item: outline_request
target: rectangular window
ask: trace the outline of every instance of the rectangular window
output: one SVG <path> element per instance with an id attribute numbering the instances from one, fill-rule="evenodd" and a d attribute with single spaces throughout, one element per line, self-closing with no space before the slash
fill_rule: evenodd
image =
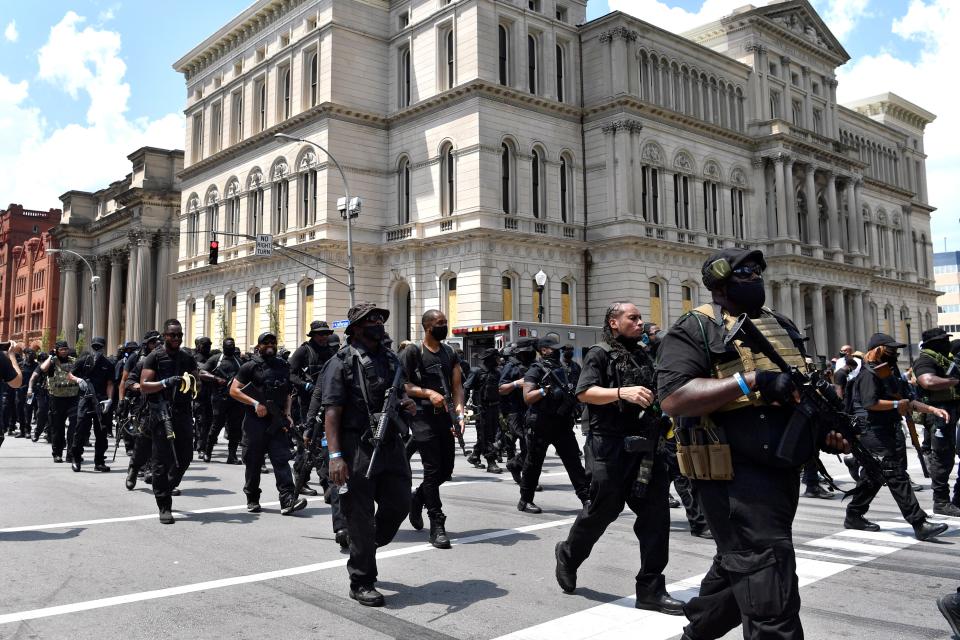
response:
<path id="1" fill-rule="evenodd" d="M 528 47 L 527 73 L 528 77 L 528 89 L 531 94 L 537 94 L 539 85 L 538 80 L 538 46 L 537 39 L 534 35 L 530 34 L 527 39 Z"/>
<path id="2" fill-rule="evenodd" d="M 408 27 L 410 23 L 410 14 L 408 10 L 399 14 L 399 29 L 402 30 Z"/>
<path id="3" fill-rule="evenodd" d="M 277 111 L 280 115 L 279 120 L 285 120 L 291 116 L 292 84 L 290 65 L 283 65 L 278 70 L 279 91 L 277 98 Z"/>
<path id="4" fill-rule="evenodd" d="M 319 53 L 316 49 L 307 53 L 306 58 L 307 61 L 305 83 L 309 90 L 307 93 L 308 101 L 307 105 L 312 108 L 318 104 L 319 92 Z"/>
<path id="5" fill-rule="evenodd" d="M 227 209 L 226 228 L 227 235 L 225 235 L 224 242 L 225 246 L 236 246 L 238 239 L 234 234 L 239 233 L 240 210 L 240 196 L 236 195 L 227 199 L 226 204 Z"/>
<path id="6" fill-rule="evenodd" d="M 212 141 L 211 152 L 216 153 L 222 149 L 223 135 L 222 106 L 222 102 L 217 102 L 212 105 L 211 110 Z"/>
<path id="7" fill-rule="evenodd" d="M 242 140 L 243 134 L 243 124 L 244 120 L 243 109 L 243 97 L 242 88 L 232 94 L 231 101 L 231 128 L 230 143 L 235 144 Z"/>
<path id="8" fill-rule="evenodd" d="M 255 120 L 257 128 L 255 132 L 259 133 L 267 128 L 267 87 L 265 77 L 256 81 L 254 85 L 255 113 Z"/>
<path id="9" fill-rule="evenodd" d="M 561 282 L 561 322 L 564 324 L 573 324 L 572 317 L 572 310 L 570 286 L 569 282 Z"/>
<path id="10" fill-rule="evenodd" d="M 301 311 L 300 316 L 300 324 L 302 333 L 306 333 L 313 318 L 314 308 L 314 286 L 311 282 L 303 287 L 303 298 L 300 307 Z"/>
<path id="11" fill-rule="evenodd" d="M 191 156 L 193 162 L 198 162 L 203 156 L 203 117 L 202 112 L 195 114 L 192 118 L 192 127 L 191 146 L 192 152 Z"/>
<path id="12" fill-rule="evenodd" d="M 528 9 L 532 11 L 541 12 L 541 0 L 528 0 Z"/>
<path id="13" fill-rule="evenodd" d="M 438 47 L 438 82 L 437 90 L 442 91 L 452 89 L 455 82 L 455 64 L 456 48 L 454 32 L 452 23 L 439 28 L 437 37 Z"/>
<path id="14" fill-rule="evenodd" d="M 457 277 L 452 277 L 447 280 L 447 303 L 446 314 L 449 327 L 455 327 L 457 323 Z"/>
<path id="15" fill-rule="evenodd" d="M 556 45 L 556 76 L 557 98 L 558 102 L 564 102 L 565 96 L 565 68 L 566 64 L 565 57 L 565 49 L 560 45 Z"/>
<path id="16" fill-rule="evenodd" d="M 657 283 L 651 282 L 649 286 L 650 288 L 650 317 L 648 321 L 661 326 L 663 325 L 661 291 L 661 286 Z"/>
<path id="17" fill-rule="evenodd" d="M 508 276 L 502 276 L 502 319 L 505 321 L 513 320 L 513 305 L 512 282 L 512 278 Z"/>
<path id="18" fill-rule="evenodd" d="M 264 200 L 264 190 L 260 187 L 251 192 L 248 198 L 248 204 L 249 222 L 248 226 L 250 235 L 254 235 L 262 233 L 263 226 Z"/>
<path id="19" fill-rule="evenodd" d="M 507 27 L 501 24 L 498 28 L 498 76 L 499 84 L 505 86 L 509 86 L 509 77 L 510 47 L 509 32 Z"/>
<path id="20" fill-rule="evenodd" d="M 301 228 L 312 226 L 316 223 L 317 181 L 317 171 L 312 169 L 300 175 L 300 208 L 298 214 L 298 226 Z"/>
<path id="21" fill-rule="evenodd" d="M 272 233 L 277 234 L 285 232 L 288 228 L 289 185 L 288 180 L 281 180 L 273 184 L 274 210 L 274 215 L 272 221 Z"/>
<path id="22" fill-rule="evenodd" d="M 568 21 L 568 9 L 565 7 L 557 5 L 555 14 L 556 20 L 560 22 L 567 23 Z"/>
<path id="23" fill-rule="evenodd" d="M 410 46 L 405 46 L 399 50 L 399 107 L 403 108 L 411 105 L 411 83 L 412 75 Z"/>

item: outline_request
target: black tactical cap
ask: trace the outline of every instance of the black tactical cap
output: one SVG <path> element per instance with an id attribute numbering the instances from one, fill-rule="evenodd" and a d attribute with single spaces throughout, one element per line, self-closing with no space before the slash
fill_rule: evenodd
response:
<path id="1" fill-rule="evenodd" d="M 499 358 L 500 354 L 498 350 L 494 348 L 487 348 L 482 352 L 481 356 L 481 360 L 486 360 L 492 358 Z"/>
<path id="2" fill-rule="evenodd" d="M 537 349 L 548 348 L 557 349 L 559 346 L 559 341 L 555 337 L 551 336 L 547 336 L 537 340 Z"/>
<path id="3" fill-rule="evenodd" d="M 942 327 L 935 327 L 930 329 L 923 331 L 921 337 L 922 343 L 932 342 L 941 339 L 949 339 L 953 334 L 947 333 Z"/>
<path id="4" fill-rule="evenodd" d="M 152 340 L 157 340 L 161 337 L 159 332 L 155 330 L 150 330 L 145 333 L 141 342 L 145 344 L 146 343 Z"/>
<path id="5" fill-rule="evenodd" d="M 106 339 L 101 336 L 97 336 L 92 339 L 91 344 L 92 347 L 95 346 L 102 348 L 106 345 Z"/>
<path id="6" fill-rule="evenodd" d="M 70 348 L 67 342 L 63 340 L 58 340 L 60 341 L 56 341 L 55 346 L 56 349 L 66 348 Z"/>
<path id="7" fill-rule="evenodd" d="M 327 335 L 332 334 L 333 330 L 329 326 L 328 322 L 321 320 L 313 320 L 310 325 L 310 329 L 307 335 L 312 337 L 314 334 Z"/>
<path id="8" fill-rule="evenodd" d="M 897 349 L 907 347 L 904 343 L 897 342 L 894 338 L 884 333 L 875 333 L 870 337 L 868 344 L 868 351 L 872 350 L 878 347 L 883 346 Z"/>
<path id="9" fill-rule="evenodd" d="M 713 265 L 719 261 L 725 260 L 731 269 L 734 269 L 742 263 L 748 260 L 752 260 L 758 264 L 762 270 L 766 270 L 767 266 L 763 254 L 760 250 L 753 250 L 729 247 L 717 252 L 711 255 L 704 263 L 701 269 L 704 284 L 709 289 L 726 278 L 721 278 L 714 272 Z"/>
<path id="10" fill-rule="evenodd" d="M 513 348 L 513 353 L 531 352 L 536 349 L 537 340 L 534 338 L 522 338 L 517 340 Z"/>
<path id="11" fill-rule="evenodd" d="M 123 348 L 126 349 L 138 349 L 140 345 L 137 341 L 133 340 L 129 340 L 124 343 Z"/>
<path id="12" fill-rule="evenodd" d="M 347 317 L 349 323 L 345 330 L 345 335 L 353 335 L 353 330 L 355 325 L 360 322 L 370 314 L 374 312 L 379 312 L 383 314 L 385 322 L 389 315 L 389 310 L 381 308 L 374 304 L 369 302 L 365 302 L 352 306 L 348 312 Z"/>
<path id="13" fill-rule="evenodd" d="M 264 344 L 268 338 L 272 338 L 276 342 L 277 338 L 276 334 L 271 331 L 266 331 L 259 335 L 257 340 L 257 344 Z"/>

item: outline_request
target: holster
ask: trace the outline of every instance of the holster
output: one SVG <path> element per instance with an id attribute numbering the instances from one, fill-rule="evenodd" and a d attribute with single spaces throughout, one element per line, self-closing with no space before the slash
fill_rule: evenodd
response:
<path id="1" fill-rule="evenodd" d="M 705 424 L 701 422 L 694 425 L 677 426 L 677 459 L 681 474 L 688 478 L 700 480 L 732 480 L 734 476 L 732 465 L 732 458 L 729 444 L 725 443 L 722 429 L 711 424 Z"/>

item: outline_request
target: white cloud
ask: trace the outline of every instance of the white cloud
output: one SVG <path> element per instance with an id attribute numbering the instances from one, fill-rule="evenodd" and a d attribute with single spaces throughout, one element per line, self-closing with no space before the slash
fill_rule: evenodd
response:
<path id="1" fill-rule="evenodd" d="M 925 135 L 925 150 L 928 155 L 927 178 L 930 203 L 939 209 L 933 216 L 933 238 L 935 251 L 943 251 L 945 236 L 951 249 L 960 249 L 960 227 L 957 223 L 960 212 L 960 152 L 955 143 L 960 137 L 960 113 L 955 109 L 960 100 L 960 88 L 950 80 L 950 71 L 960 55 L 960 40 L 955 36 L 960 30 L 960 4 L 953 0 L 912 0 L 904 16 L 893 21 L 891 29 L 894 34 L 917 44 L 919 55 L 915 62 L 899 59 L 887 52 L 854 60 L 838 70 L 838 99 L 842 102 L 872 96 L 888 91 L 894 92 L 937 115 L 936 121 L 927 127 Z"/>
<path id="2" fill-rule="evenodd" d="M 4 38 L 8 41 L 12 43 L 16 43 L 19 38 L 19 34 L 17 29 L 15 20 L 11 20 L 7 25 L 4 31 Z"/>
<path id="3" fill-rule="evenodd" d="M 182 114 L 172 113 L 155 120 L 143 118 L 132 119 L 127 115 L 130 87 L 124 80 L 126 66 L 120 57 L 121 41 L 119 33 L 88 27 L 80 29 L 85 19 L 69 11 L 52 29 L 38 56 L 40 80 L 51 83 L 73 99 L 90 101 L 85 122 L 73 123 L 54 129 L 49 126 L 40 109 L 29 104 L 29 84 L 25 81 L 15 82 L 0 74 L 0 202 L 21 202 L 26 206 L 43 209 L 59 206 L 58 196 L 71 189 L 92 190 L 101 188 L 129 173 L 130 167 L 126 156 L 139 147 L 148 145 L 166 148 L 183 148 L 184 124 Z"/>

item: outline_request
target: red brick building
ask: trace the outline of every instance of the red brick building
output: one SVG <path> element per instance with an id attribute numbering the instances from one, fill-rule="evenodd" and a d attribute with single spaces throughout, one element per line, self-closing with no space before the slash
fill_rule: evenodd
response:
<path id="1" fill-rule="evenodd" d="M 20 205 L 12 204 L 0 213 L 0 337 L 34 344 L 45 340 L 51 345 L 58 331 L 59 270 L 56 266 L 55 257 L 45 254 L 46 248 L 55 248 L 55 240 L 48 232 L 60 222 L 61 211 L 55 208 L 45 212 L 25 209 Z"/>

